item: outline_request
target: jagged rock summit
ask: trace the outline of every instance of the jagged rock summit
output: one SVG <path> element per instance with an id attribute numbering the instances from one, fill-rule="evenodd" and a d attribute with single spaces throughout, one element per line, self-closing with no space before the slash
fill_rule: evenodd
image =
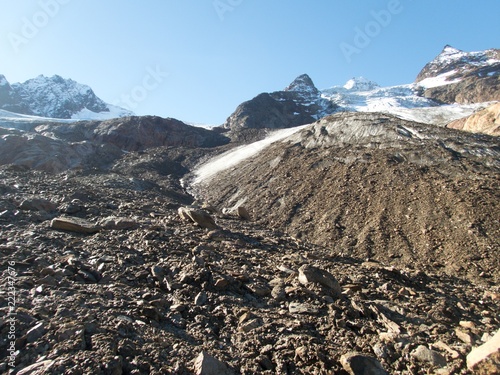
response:
<path id="1" fill-rule="evenodd" d="M 278 129 L 289 128 L 313 122 L 335 110 L 336 106 L 326 99 L 322 98 L 321 93 L 307 74 L 303 74 L 298 77 L 282 91 L 260 94 L 254 98 L 239 105 L 222 126 L 224 130 L 229 130 L 229 135 L 235 142 L 247 142 L 263 138 L 267 133 L 266 129 Z"/>
<path id="2" fill-rule="evenodd" d="M 71 79 L 65 79 L 58 75 L 47 77 L 43 75 L 28 80 L 23 83 L 10 84 L 4 76 L 0 74 L 0 109 L 20 114 L 62 119 L 81 118 L 88 118 L 101 119 L 133 115 L 130 111 L 105 103 L 102 99 L 98 98 L 94 92 L 89 86 L 81 84 Z"/>
<path id="3" fill-rule="evenodd" d="M 299 92 L 303 94 L 307 93 L 311 93 L 311 95 L 315 95 L 319 94 L 319 91 L 314 84 L 311 78 L 306 74 L 302 74 L 295 79 L 290 85 L 286 87 L 283 91 L 292 91 Z"/>

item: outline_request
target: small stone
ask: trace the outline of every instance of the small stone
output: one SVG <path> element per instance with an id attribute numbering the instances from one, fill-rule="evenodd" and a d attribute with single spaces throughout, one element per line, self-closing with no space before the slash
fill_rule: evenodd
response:
<path id="1" fill-rule="evenodd" d="M 112 216 L 101 220 L 100 225 L 104 228 L 110 230 L 127 230 L 136 229 L 139 225 L 135 220 L 127 218 L 120 217 L 116 217 Z"/>
<path id="2" fill-rule="evenodd" d="M 153 277 L 160 281 L 164 278 L 166 273 L 164 268 L 157 265 L 153 265 L 151 268 L 151 273 Z"/>
<path id="3" fill-rule="evenodd" d="M 54 360 L 46 360 L 38 362 L 37 362 L 22 369 L 18 372 L 17 371 L 17 375 L 33 375 L 44 374 L 52 372 L 52 371 L 49 372 L 50 369 L 55 362 Z"/>
<path id="4" fill-rule="evenodd" d="M 235 373 L 229 369 L 226 364 L 215 358 L 210 355 L 204 351 L 202 351 L 195 360 L 194 365 L 194 373 L 197 375 L 232 375 Z"/>
<path id="5" fill-rule="evenodd" d="M 379 361 L 372 357 L 368 356 L 358 353 L 347 353 L 349 354 L 342 355 L 340 361 L 344 369 L 351 375 L 389 375 L 382 366 Z"/>
<path id="6" fill-rule="evenodd" d="M 26 333 L 26 339 L 27 343 L 32 343 L 34 342 L 43 336 L 47 331 L 46 327 L 44 322 L 40 322 L 32 328 Z"/>
<path id="7" fill-rule="evenodd" d="M 318 283 L 330 289 L 334 297 L 340 298 L 342 291 L 340 286 L 338 282 L 333 275 L 326 271 L 320 269 L 316 267 L 309 265 L 304 265 L 299 268 L 299 274 L 298 278 L 299 282 L 305 285 L 309 283 Z"/>
<path id="8" fill-rule="evenodd" d="M 247 333 L 261 326 L 261 323 L 259 319 L 254 319 L 240 325 L 239 328 L 240 331 Z"/>
<path id="9" fill-rule="evenodd" d="M 185 311 L 187 307 L 183 304 L 175 304 L 171 306 L 170 307 L 170 311 L 181 312 Z"/>
<path id="10" fill-rule="evenodd" d="M 238 215 L 242 220 L 251 221 L 251 217 L 248 211 L 245 207 L 241 206 L 240 205 L 237 209 L 237 213 Z"/>
<path id="11" fill-rule="evenodd" d="M 220 291 L 226 289 L 229 284 L 230 284 L 228 280 L 224 278 L 220 278 L 216 280 L 214 284 L 215 289 L 219 290 Z"/>
<path id="12" fill-rule="evenodd" d="M 439 353 L 424 346 L 420 344 L 410 355 L 420 362 L 426 362 L 430 364 L 435 367 L 441 368 L 446 366 L 447 364 L 446 358 Z"/>
<path id="13" fill-rule="evenodd" d="M 271 296 L 278 301 L 282 301 L 286 299 L 286 294 L 284 286 L 284 284 L 280 284 L 273 287 L 273 288 L 271 291 Z"/>
<path id="14" fill-rule="evenodd" d="M 194 301 L 197 306 L 202 306 L 207 302 L 208 298 L 206 292 L 202 291 L 200 293 L 199 292 L 195 298 L 195 301 Z"/>
<path id="15" fill-rule="evenodd" d="M 38 284 L 51 286 L 55 286 L 58 284 L 57 280 L 53 277 L 49 275 L 46 275 L 46 276 L 38 280 L 37 283 Z"/>
<path id="16" fill-rule="evenodd" d="M 473 336 L 469 333 L 462 330 L 458 328 L 456 328 L 455 331 L 456 336 L 463 342 L 467 344 L 472 344 L 473 340 L 474 342 Z"/>
<path id="17" fill-rule="evenodd" d="M 273 363 L 269 358 L 269 357 L 265 355 L 261 355 L 257 357 L 257 360 L 260 366 L 265 370 L 272 370 L 274 367 Z"/>
<path id="18" fill-rule="evenodd" d="M 29 199 L 25 200 L 21 203 L 19 207 L 21 210 L 38 211 L 52 212 L 57 210 L 57 205 L 45 199 L 37 198 L 33 198 L 35 199 Z"/>
<path id="19" fill-rule="evenodd" d="M 319 313 L 318 309 L 307 304 L 303 304 L 294 302 L 289 303 L 289 312 L 293 314 L 310 314 L 314 315 Z"/>
<path id="20" fill-rule="evenodd" d="M 500 374 L 500 329 L 489 341 L 478 347 L 473 349 L 467 356 L 467 366 L 469 370 L 473 371 L 474 374 L 482 375 L 493 374 Z"/>

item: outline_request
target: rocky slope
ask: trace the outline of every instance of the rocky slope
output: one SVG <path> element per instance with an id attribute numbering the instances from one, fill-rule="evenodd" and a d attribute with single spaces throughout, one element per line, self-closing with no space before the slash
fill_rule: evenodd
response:
<path id="1" fill-rule="evenodd" d="M 70 79 L 64 79 L 57 75 L 50 77 L 46 77 L 42 75 L 22 83 L 9 84 L 5 76 L 0 75 L 0 109 L 16 113 L 30 115 L 52 118 L 59 118 L 66 119 L 88 117 L 90 112 L 94 118 L 98 118 L 100 114 L 102 118 L 114 117 L 129 116 L 133 113 L 124 109 L 109 105 L 96 96 L 92 89 L 88 86 L 80 84 Z"/>
<path id="2" fill-rule="evenodd" d="M 500 100 L 500 50 L 494 49 L 476 52 L 466 52 L 447 46 L 436 58 L 425 66 L 416 78 L 416 82 L 425 87 L 424 96 L 445 103 L 476 103 Z"/>
<path id="3" fill-rule="evenodd" d="M 500 246 L 499 197 L 500 148 L 497 137 L 438 127 L 401 119 L 425 118 L 444 125 L 450 118 L 474 109 L 466 106 L 444 106 L 423 96 L 417 84 L 383 88 L 366 79 L 352 79 L 344 86 L 318 91 L 308 76 L 302 75 L 283 91 L 261 95 L 240 106 L 223 128 L 208 130 L 152 116 L 65 123 L 9 115 L 9 128 L 0 130 L 0 372 L 20 374 L 363 374 L 472 374 L 472 365 L 467 356 L 475 346 L 495 342 L 500 326 L 499 259 L 496 252 Z M 431 65 L 421 77 L 427 88 L 441 86 L 451 70 Z M 463 122 L 462 128 L 491 126 L 496 107 Z M 292 126 L 311 121 L 339 108 L 368 112 L 389 108 L 400 117 L 379 113 L 338 113 L 297 129 Z M 13 87 L 0 76 L 0 100 L 11 98 Z M 479 57 L 471 62 L 484 68 L 492 61 Z M 268 137 L 269 131 L 286 127 Z M 446 55 L 458 54 L 448 48 Z"/>
<path id="4" fill-rule="evenodd" d="M 472 115 L 452 122 L 447 125 L 448 128 L 458 129 L 476 133 L 482 133 L 499 136 L 500 134 L 500 103 L 496 103 Z"/>
<path id="5" fill-rule="evenodd" d="M 411 267 L 402 267 L 354 258 L 340 247 L 314 245 L 235 217 L 211 212 L 218 229 L 205 229 L 182 220 L 176 210 L 192 201 L 174 179 L 166 178 L 165 173 L 175 150 L 152 149 L 145 152 L 132 152 L 105 172 L 77 171 L 56 175 L 10 167 L 0 167 L 0 252 L 1 268 L 0 371 L 21 374 L 306 374 L 358 374 L 359 367 L 377 374 L 467 374 L 466 356 L 473 347 L 491 339 L 498 327 L 498 286 L 485 279 L 480 283 L 419 268 L 417 262 Z M 176 177 L 181 174 L 187 160 L 177 159 Z M 475 232 L 489 229 L 479 224 L 469 229 Z M 11 351 L 9 334 L 14 335 L 15 349 Z"/>
<path id="6" fill-rule="evenodd" d="M 497 138 L 474 135 L 402 120 L 387 115 L 346 113 L 327 117 L 283 140 L 275 143 L 255 156 L 210 178 L 200 181 L 198 193 L 218 207 L 233 209 L 242 204 L 251 208 L 252 215 L 263 225 L 282 230 L 297 238 L 325 246 L 336 252 L 359 259 L 375 259 L 395 265 L 439 269 L 451 275 L 498 281 L 499 260 L 491 251 L 499 247 L 500 227 L 498 222 L 499 200 L 497 185 L 500 168 L 500 150 Z"/>
<path id="7" fill-rule="evenodd" d="M 229 142 L 228 138 L 210 130 L 187 125 L 175 119 L 167 119 L 151 116 L 129 117 L 104 121 L 80 122 L 69 124 L 50 123 L 36 126 L 30 131 L 22 131 L 14 129 L 0 129 L 0 165 L 12 164 L 53 173 L 59 173 L 69 169 L 90 167 L 97 168 L 109 167 L 110 163 L 121 158 L 125 152 L 136 151 L 143 151 L 150 148 L 161 147 L 211 148 L 223 145 Z"/>

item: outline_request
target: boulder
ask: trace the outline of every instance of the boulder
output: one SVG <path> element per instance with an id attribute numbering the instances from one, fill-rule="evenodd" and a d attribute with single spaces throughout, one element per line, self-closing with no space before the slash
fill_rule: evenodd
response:
<path id="1" fill-rule="evenodd" d="M 350 375 L 389 375 L 382 366 L 379 361 L 372 357 L 368 356 L 358 353 L 349 353 L 342 356 L 340 360 L 343 367 Z"/>
<path id="2" fill-rule="evenodd" d="M 309 265 L 304 265 L 299 268 L 299 273 L 298 278 L 299 282 L 305 285 L 312 283 L 317 283 L 322 285 L 330 289 L 334 297 L 340 298 L 342 292 L 341 288 L 338 282 L 332 274 L 326 271 L 320 269 L 316 267 Z"/>
<path id="3" fill-rule="evenodd" d="M 101 229 L 101 227 L 82 219 L 78 218 L 60 217 L 52 219 L 50 227 L 53 229 L 61 230 L 79 233 L 88 234 L 98 233 Z"/>
<path id="4" fill-rule="evenodd" d="M 240 205 L 237 209 L 237 213 L 239 217 L 243 220 L 250 221 L 251 219 L 251 217 L 248 211 L 245 207 L 241 206 Z"/>
<path id="5" fill-rule="evenodd" d="M 179 207 L 178 212 L 179 216 L 184 220 L 193 222 L 203 228 L 210 229 L 218 229 L 219 227 L 215 222 L 212 216 L 202 210 L 194 208 L 188 207 Z"/>

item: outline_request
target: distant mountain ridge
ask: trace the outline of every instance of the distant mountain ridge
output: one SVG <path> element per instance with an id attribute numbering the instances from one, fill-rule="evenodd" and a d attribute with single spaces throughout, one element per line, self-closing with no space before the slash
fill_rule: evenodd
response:
<path id="1" fill-rule="evenodd" d="M 58 75 L 47 77 L 40 75 L 23 83 L 10 84 L 4 75 L 0 75 L 0 109 L 20 114 L 63 119 L 106 119 L 133 115 L 133 113 L 125 109 L 108 104 L 98 97 L 90 87 L 69 79 L 65 79 Z"/>
<path id="2" fill-rule="evenodd" d="M 233 140 L 257 140 L 267 133 L 265 129 L 289 128 L 313 122 L 327 115 L 345 111 L 366 112 L 381 112 L 395 115 L 405 119 L 445 126 L 448 122 L 470 115 L 481 107 L 474 104 L 500 100 L 500 50 L 494 49 L 477 52 L 464 52 L 447 45 L 440 54 L 423 68 L 413 83 L 387 87 L 383 87 L 363 77 L 354 77 L 341 86 L 334 86 L 320 91 L 307 74 L 302 74 L 283 90 L 270 93 L 261 93 L 254 98 L 239 105 L 222 126 L 229 134 Z M 461 104 L 458 106 L 446 106 L 446 104 Z"/>

